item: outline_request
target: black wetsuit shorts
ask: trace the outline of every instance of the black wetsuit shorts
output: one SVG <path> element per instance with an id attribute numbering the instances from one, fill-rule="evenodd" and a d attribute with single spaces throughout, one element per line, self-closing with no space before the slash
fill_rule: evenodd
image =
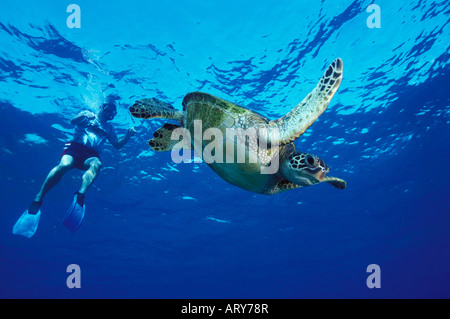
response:
<path id="1" fill-rule="evenodd" d="M 75 167 L 81 170 L 85 170 L 87 169 L 84 164 L 87 159 L 93 157 L 95 157 L 100 158 L 98 152 L 82 144 L 75 142 L 69 142 L 65 144 L 64 152 L 63 150 L 62 156 L 67 155 L 69 155 L 73 157 L 74 161 L 74 167 Z"/>

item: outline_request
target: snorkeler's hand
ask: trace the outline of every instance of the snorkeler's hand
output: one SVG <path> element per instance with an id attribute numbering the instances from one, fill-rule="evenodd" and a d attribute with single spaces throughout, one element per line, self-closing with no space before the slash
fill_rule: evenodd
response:
<path id="1" fill-rule="evenodd" d="M 129 138 L 135 135 L 136 133 L 136 131 L 134 127 L 132 127 L 128 129 L 127 134 L 127 135 Z"/>
<path id="2" fill-rule="evenodd" d="M 92 112 L 88 111 L 87 110 L 84 114 L 88 120 L 91 120 L 96 118 L 96 115 Z"/>

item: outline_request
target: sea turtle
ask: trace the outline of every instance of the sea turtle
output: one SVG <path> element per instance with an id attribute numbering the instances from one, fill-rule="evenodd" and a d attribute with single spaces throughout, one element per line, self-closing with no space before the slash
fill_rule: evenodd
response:
<path id="1" fill-rule="evenodd" d="M 239 162 L 233 154 L 234 161 L 225 161 L 207 162 L 210 167 L 224 180 L 239 187 L 252 192 L 264 194 L 275 194 L 288 190 L 326 182 L 340 189 L 346 188 L 346 182 L 339 178 L 325 176 L 329 171 L 329 166 L 318 157 L 309 153 L 297 151 L 293 142 L 307 130 L 325 110 L 341 83 L 343 72 L 343 61 L 338 58 L 329 66 L 317 85 L 300 103 L 285 116 L 272 121 L 255 112 L 206 93 L 196 92 L 187 94 L 182 101 L 183 111 L 176 110 L 171 105 L 154 98 L 138 100 L 128 109 L 134 117 L 143 119 L 158 118 L 164 118 L 178 121 L 180 125 L 166 123 L 153 134 L 154 138 L 149 141 L 150 147 L 156 151 L 170 151 L 178 145 L 180 139 L 173 139 L 172 133 L 177 129 L 185 128 L 190 132 L 189 143 L 196 152 L 195 143 L 195 123 L 201 121 L 201 138 L 207 129 L 214 128 L 219 129 L 226 137 L 227 129 L 238 129 L 247 130 L 252 127 L 257 129 L 256 141 L 246 137 L 244 143 L 240 143 L 245 151 L 248 160 Z M 223 138 L 222 147 L 231 145 L 234 154 L 238 152 L 239 144 L 234 138 L 228 138 Z M 270 173 L 262 173 L 262 169 L 269 167 L 275 160 L 279 161 L 279 169 Z M 209 141 L 204 138 L 200 142 L 201 147 L 200 152 L 204 151 Z M 279 135 L 274 137 L 268 133 L 270 129 L 278 129 Z M 250 157 L 256 152 L 264 157 L 256 156 L 256 161 L 250 161 Z"/>

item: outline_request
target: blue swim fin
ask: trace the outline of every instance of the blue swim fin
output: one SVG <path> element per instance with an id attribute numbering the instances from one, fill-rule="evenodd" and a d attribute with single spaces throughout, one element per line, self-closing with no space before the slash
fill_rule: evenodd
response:
<path id="1" fill-rule="evenodd" d="M 30 214 L 27 209 L 21 216 L 18 220 L 13 227 L 12 233 L 16 235 L 26 236 L 24 237 L 30 238 L 34 235 L 37 229 L 41 213 L 40 209 L 36 214 Z"/>
<path id="2" fill-rule="evenodd" d="M 75 233 L 79 228 L 83 220 L 85 212 L 85 205 L 81 206 L 77 201 L 77 195 L 75 195 L 74 198 L 73 202 L 66 214 L 63 221 L 63 225 L 67 227 L 72 233 Z"/>

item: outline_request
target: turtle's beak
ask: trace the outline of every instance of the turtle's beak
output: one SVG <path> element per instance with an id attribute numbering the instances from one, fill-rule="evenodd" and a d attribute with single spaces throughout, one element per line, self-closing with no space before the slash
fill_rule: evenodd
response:
<path id="1" fill-rule="evenodd" d="M 318 182 L 322 182 L 330 170 L 329 166 L 324 162 L 320 159 L 318 159 L 318 164 L 317 171 L 313 176 Z"/>
<path id="2" fill-rule="evenodd" d="M 315 181 L 315 183 L 319 183 L 322 182 L 326 175 L 326 173 L 321 170 L 320 170 L 316 173 L 311 175 L 312 179 L 316 180 Z"/>
<path id="3" fill-rule="evenodd" d="M 329 168 L 327 167 L 316 167 L 315 169 L 311 169 L 307 170 L 308 174 L 303 174 L 302 178 L 305 179 L 309 180 L 309 184 L 312 185 L 323 182 L 326 177 L 327 172 L 328 174 Z"/>

